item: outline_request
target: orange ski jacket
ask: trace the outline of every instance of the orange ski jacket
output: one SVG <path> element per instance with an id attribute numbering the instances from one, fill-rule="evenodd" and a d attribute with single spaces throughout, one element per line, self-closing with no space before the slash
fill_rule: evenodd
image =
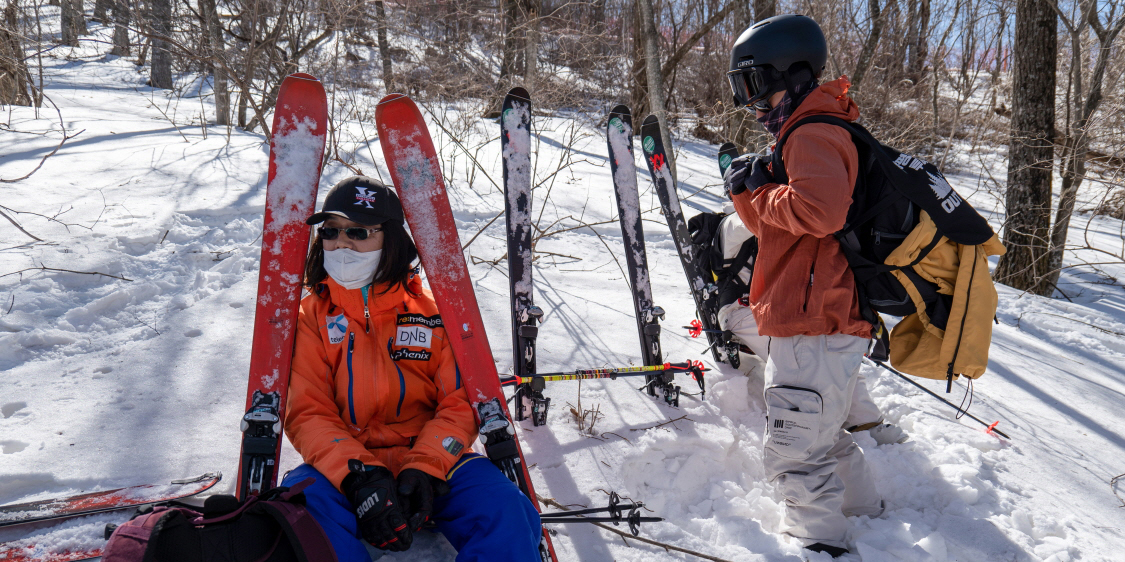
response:
<path id="1" fill-rule="evenodd" d="M 301 301 L 284 429 L 290 441 L 305 461 L 327 477 L 338 489 L 348 472 L 348 459 L 357 459 L 368 465 L 387 467 L 396 475 L 405 468 L 414 468 L 443 480 L 477 435 L 476 422 L 431 292 L 423 289 L 417 274 L 412 274 L 408 284 L 416 297 L 400 286 L 384 294 L 379 294 L 384 287 L 368 287 L 366 311 L 363 289 L 347 290 L 329 278 Z"/>
<path id="2" fill-rule="evenodd" d="M 790 179 L 788 185 L 766 184 L 753 191 L 745 191 L 732 197 L 736 210 L 748 229 L 759 237 L 759 249 L 749 295 L 750 305 L 761 335 L 779 337 L 802 335 L 827 335 L 839 333 L 870 339 L 872 326 L 862 319 L 853 274 L 834 234 L 844 226 L 859 170 L 858 153 L 849 132 L 831 124 L 813 123 L 801 126 L 787 139 L 782 156 Z M 858 106 L 845 94 L 850 84 L 845 76 L 811 91 L 781 128 L 782 135 L 801 118 L 813 115 L 832 115 L 854 122 L 859 116 Z"/>

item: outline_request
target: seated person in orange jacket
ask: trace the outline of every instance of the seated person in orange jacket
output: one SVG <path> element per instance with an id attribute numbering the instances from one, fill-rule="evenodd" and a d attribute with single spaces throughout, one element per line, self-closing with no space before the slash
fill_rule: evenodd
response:
<path id="1" fill-rule="evenodd" d="M 311 476 L 317 482 L 305 490 L 309 511 L 325 530 L 341 562 L 371 560 L 364 541 L 380 549 L 399 551 L 409 549 L 413 536 L 430 517 L 458 551 L 457 560 L 536 561 L 542 526 L 534 506 L 490 461 L 469 449 L 477 434 L 477 425 L 434 300 L 423 287 L 413 264 L 418 252 L 404 227 L 403 209 L 394 191 L 372 178 L 358 176 L 344 180 L 330 190 L 322 210 L 307 220 L 308 224 L 321 224 L 306 262 L 305 283 L 311 292 L 301 302 L 284 432 L 306 463 L 286 475 L 282 485 L 291 486 Z"/>

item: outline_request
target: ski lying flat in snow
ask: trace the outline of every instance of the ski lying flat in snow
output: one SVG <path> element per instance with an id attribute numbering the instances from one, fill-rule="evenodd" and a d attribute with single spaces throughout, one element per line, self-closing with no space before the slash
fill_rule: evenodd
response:
<path id="1" fill-rule="evenodd" d="M 73 517 L 181 499 L 201 493 L 215 486 L 221 479 L 221 473 L 208 473 L 195 478 L 174 481 L 167 485 L 138 485 L 71 496 L 25 503 L 0 506 L 0 527 Z M 7 560 L 2 555 L 0 560 Z"/>
<path id="2" fill-rule="evenodd" d="M 515 376 L 524 377 L 536 371 L 535 348 L 538 324 L 544 314 L 533 302 L 532 263 L 531 190 L 530 131 L 531 119 L 531 100 L 526 89 L 517 87 L 510 90 L 504 100 L 500 121 L 507 232 L 507 254 L 508 258 Z M 521 384 L 516 388 L 515 409 L 515 421 L 521 421 L 530 416 L 534 426 L 545 425 L 550 399 L 542 395 L 542 388 L 534 388 L 532 384 Z"/>
<path id="3" fill-rule="evenodd" d="M 264 492 L 276 486 L 278 476 L 276 471 L 281 449 L 281 430 L 294 345 L 304 266 L 311 231 L 305 221 L 314 211 L 327 130 L 327 106 L 324 86 L 310 74 L 297 73 L 286 77 L 280 86 L 273 123 L 263 229 L 259 279 L 245 414 L 241 424 L 243 434 L 237 483 L 237 496 L 241 499 Z"/>
<path id="4" fill-rule="evenodd" d="M 214 487 L 222 478 L 221 473 L 208 473 L 195 478 L 174 481 L 167 485 L 140 485 L 61 498 L 0 507 L 0 526 L 43 523 L 54 529 L 63 523 L 76 520 L 82 517 L 112 512 L 121 512 L 147 505 L 183 499 L 200 494 Z M 67 551 L 55 552 L 33 541 L 37 539 L 32 538 L 0 543 L 0 562 L 70 562 L 101 557 L 104 544 L 94 546 L 84 545 L 77 547 L 69 546 Z"/>
<path id="5" fill-rule="evenodd" d="M 391 94 L 380 100 L 376 110 L 376 122 L 384 157 L 400 199 L 458 365 L 464 367 L 460 373 L 479 425 L 480 437 L 488 457 L 539 508 L 519 442 L 510 418 L 454 221 L 436 151 L 420 111 L 411 99 L 401 94 Z M 557 562 L 557 557 L 545 529 L 539 550 L 543 562 Z"/>
<path id="6" fill-rule="evenodd" d="M 649 115 L 643 122 L 641 130 L 642 145 L 647 165 L 662 206 L 663 213 L 669 227 L 690 287 L 698 314 L 706 330 L 717 330 L 706 332 L 711 351 L 717 362 L 725 362 L 725 358 L 718 348 L 721 343 L 718 321 L 716 315 L 704 311 L 717 308 L 704 305 L 710 300 L 718 298 L 716 284 L 711 280 L 705 280 L 694 264 L 693 257 L 694 250 L 673 179 L 669 169 L 665 148 L 662 143 L 658 120 L 655 115 Z"/>
<path id="7" fill-rule="evenodd" d="M 610 111 L 607 126 L 607 141 L 611 168 L 625 250 L 628 274 L 634 302 L 635 313 L 642 350 L 642 357 L 646 366 L 659 365 L 663 363 L 659 336 L 660 332 L 659 320 L 665 315 L 663 309 L 654 305 L 651 288 L 641 219 L 636 167 L 633 154 L 633 132 L 630 108 L 619 104 Z M 655 396 L 658 376 L 650 375 L 645 377 L 649 394 Z"/>

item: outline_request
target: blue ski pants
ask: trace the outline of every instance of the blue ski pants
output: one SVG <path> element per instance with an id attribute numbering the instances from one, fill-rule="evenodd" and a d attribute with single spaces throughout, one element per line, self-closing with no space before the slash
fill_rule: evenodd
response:
<path id="1" fill-rule="evenodd" d="M 446 475 L 451 493 L 435 498 L 433 518 L 438 528 L 457 551 L 457 562 L 535 562 L 539 560 L 538 547 L 541 537 L 541 523 L 538 513 L 528 498 L 485 457 L 475 453 L 468 453 Z M 339 562 L 370 562 L 371 558 L 359 531 L 357 520 L 349 500 L 325 477 L 310 465 L 303 464 L 288 473 L 282 481 L 281 486 L 292 486 L 310 477 L 315 478 L 315 483 L 304 490 L 308 511 L 320 525 L 334 547 Z"/>

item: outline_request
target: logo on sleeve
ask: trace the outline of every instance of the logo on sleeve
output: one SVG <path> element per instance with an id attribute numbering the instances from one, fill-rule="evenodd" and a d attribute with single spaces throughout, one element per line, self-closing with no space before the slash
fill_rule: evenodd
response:
<path id="1" fill-rule="evenodd" d="M 460 441 L 453 437 L 445 437 L 442 442 L 442 446 L 447 452 L 456 457 L 460 454 L 464 446 Z"/>
<path id="2" fill-rule="evenodd" d="M 398 326 L 395 345 L 400 346 L 406 346 L 431 348 L 432 329 L 421 326 Z"/>
<path id="3" fill-rule="evenodd" d="M 348 322 L 343 313 L 337 316 L 327 316 L 326 319 L 329 342 L 332 344 L 337 344 L 343 341 L 347 331 Z"/>

